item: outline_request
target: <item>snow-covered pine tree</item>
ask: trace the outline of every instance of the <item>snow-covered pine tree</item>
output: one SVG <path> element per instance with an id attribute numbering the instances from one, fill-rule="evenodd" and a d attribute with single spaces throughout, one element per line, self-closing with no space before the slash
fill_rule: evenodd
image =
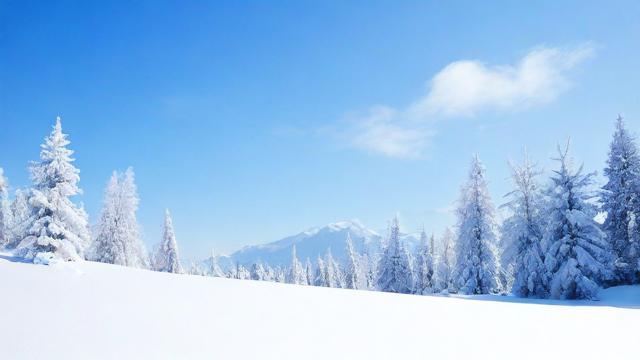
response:
<path id="1" fill-rule="evenodd" d="M 219 265 L 213 249 L 212 249 L 210 258 L 209 259 L 209 264 L 208 275 L 214 277 L 225 277 L 225 275 Z"/>
<path id="2" fill-rule="evenodd" d="M 447 227 L 442 237 L 440 250 L 437 261 L 436 282 L 435 290 L 438 292 L 450 292 L 450 288 L 452 291 L 452 274 L 455 261 L 454 252 L 453 254 L 454 247 L 453 243 L 455 236 L 449 227 Z"/>
<path id="3" fill-rule="evenodd" d="M 238 263 L 236 263 L 236 265 L 235 278 L 241 280 L 246 280 L 251 278 L 250 273 L 244 266 Z"/>
<path id="4" fill-rule="evenodd" d="M 6 178 L 4 175 L 4 170 L 0 167 L 0 249 L 8 245 L 11 241 L 12 218 L 10 208 L 8 196 L 9 196 L 8 189 L 8 183 Z"/>
<path id="5" fill-rule="evenodd" d="M 497 292 L 500 288 L 498 275 L 496 242 L 497 244 L 496 225 L 494 217 L 494 208 L 490 198 L 485 177 L 485 170 L 477 155 L 473 159 L 467 183 L 461 188 L 461 194 L 457 211 L 458 225 L 456 248 L 456 265 L 453 276 L 455 288 L 463 294 L 485 294 Z"/>
<path id="6" fill-rule="evenodd" d="M 66 147 L 70 142 L 62 131 L 61 121 L 58 117 L 51 133 L 41 146 L 40 161 L 33 163 L 30 168 L 33 186 L 30 198 L 31 213 L 30 224 L 18 246 L 18 254 L 39 263 L 48 263 L 53 258 L 67 261 L 83 259 L 90 242 L 90 236 L 88 226 L 88 218 L 82 207 L 75 204 L 69 199 L 82 193 L 78 185 L 80 172 L 73 164 L 72 151 Z"/>
<path id="7" fill-rule="evenodd" d="M 177 273 L 183 273 L 183 269 L 179 259 L 177 242 L 170 213 L 166 208 L 165 213 L 163 228 L 162 238 L 154 258 L 154 270 L 162 272 Z"/>
<path id="8" fill-rule="evenodd" d="M 314 285 L 316 286 L 325 287 L 329 287 L 329 282 L 327 276 L 327 272 L 325 266 L 324 260 L 319 256 L 318 256 L 315 276 Z"/>
<path id="9" fill-rule="evenodd" d="M 367 251 L 365 264 L 366 264 L 364 273 L 365 279 L 365 285 L 366 289 L 371 290 L 375 290 L 377 285 L 377 267 L 378 259 L 372 254 Z"/>
<path id="10" fill-rule="evenodd" d="M 305 275 L 306 285 L 314 285 L 314 277 L 313 268 L 311 262 L 309 258 L 307 258 L 306 261 L 305 271 Z"/>
<path id="11" fill-rule="evenodd" d="M 286 275 L 285 268 L 284 270 L 281 266 L 277 266 L 274 270 L 274 281 L 280 283 L 285 283 L 286 281 Z"/>
<path id="12" fill-rule="evenodd" d="M 333 256 L 330 248 L 328 248 L 325 257 L 325 261 L 324 265 L 326 280 L 327 278 L 328 287 L 337 288 L 344 288 L 344 278 L 341 269 L 339 265 L 335 260 Z"/>
<path id="13" fill-rule="evenodd" d="M 378 269 L 377 286 L 380 291 L 410 294 L 413 288 L 413 275 L 410 255 L 399 239 L 399 221 L 397 215 L 391 222 L 389 229 L 389 233 L 388 240 L 378 264 L 377 269 Z"/>
<path id="14" fill-rule="evenodd" d="M 421 233 L 421 237 L 420 244 L 417 250 L 416 259 L 416 276 L 414 289 L 414 293 L 421 295 L 433 293 L 435 286 L 433 251 L 434 244 L 433 235 L 431 236 L 431 240 L 428 240 L 424 228 Z"/>
<path id="15" fill-rule="evenodd" d="M 136 217 L 139 201 L 132 168 L 128 168 L 123 175 L 117 172 L 113 173 L 105 190 L 102 212 L 96 231 L 91 257 L 95 261 L 139 268 L 148 268 L 149 262 L 148 256 L 139 235 L 139 228 Z"/>
<path id="16" fill-rule="evenodd" d="M 21 239 L 25 237 L 26 233 L 30 226 L 31 213 L 32 209 L 29 203 L 29 191 L 27 190 L 17 189 L 15 193 L 15 197 L 10 206 L 11 216 L 11 223 L 10 240 L 7 246 L 9 248 L 14 248 L 17 246 Z"/>
<path id="17" fill-rule="evenodd" d="M 602 195 L 603 209 L 607 214 L 603 227 L 614 253 L 615 259 L 615 283 L 630 284 L 640 282 L 640 270 L 637 266 L 640 259 L 640 229 L 638 225 L 640 214 L 640 157 L 634 137 L 627 131 L 622 117 L 618 116 L 606 166 L 604 173 L 608 180 L 603 189 Z"/>
<path id="18" fill-rule="evenodd" d="M 288 278 L 289 283 L 301 285 L 304 285 L 306 281 L 304 270 L 300 262 L 297 257 L 295 243 L 292 247 L 292 258 L 291 265 Z"/>
<path id="19" fill-rule="evenodd" d="M 347 255 L 344 278 L 345 278 L 345 287 L 349 289 L 360 289 L 362 285 L 361 284 L 361 274 L 360 263 L 356 252 L 353 246 L 351 237 L 349 232 L 347 234 L 346 245 L 347 247 L 346 251 Z"/>
<path id="20" fill-rule="evenodd" d="M 250 279 L 255 280 L 262 281 L 266 280 L 267 276 L 263 264 L 259 262 L 257 263 L 252 264 L 250 272 Z"/>
<path id="21" fill-rule="evenodd" d="M 597 209 L 593 202 L 595 195 L 589 188 L 593 183 L 594 173 L 582 174 L 582 166 L 576 171 L 572 169 L 571 160 L 568 154 L 569 142 L 564 150 L 558 147 L 559 156 L 556 160 L 560 163 L 560 168 L 554 171 L 548 191 L 549 203 L 546 213 L 549 221 L 544 239 L 546 246 L 545 265 L 550 277 L 549 282 L 550 297 L 563 299 L 594 298 L 598 291 L 600 281 L 611 278 L 611 265 L 613 258 L 605 235 L 594 218 L 597 213 Z"/>
<path id="22" fill-rule="evenodd" d="M 502 223 L 502 240 L 503 250 L 501 256 L 502 269 L 512 269 L 513 279 L 511 287 L 512 294 L 522 297 L 547 297 L 547 284 L 546 269 L 544 265 L 544 255 L 541 243 L 544 231 L 542 195 L 538 186 L 537 178 L 541 173 L 525 154 L 524 164 L 520 165 L 511 164 L 512 180 L 515 188 L 504 196 L 509 200 L 500 207 L 510 210 L 510 216 Z"/>

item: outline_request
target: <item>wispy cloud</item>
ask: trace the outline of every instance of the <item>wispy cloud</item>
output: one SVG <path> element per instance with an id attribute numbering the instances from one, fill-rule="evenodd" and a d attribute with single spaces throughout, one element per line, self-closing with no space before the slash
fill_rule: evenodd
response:
<path id="1" fill-rule="evenodd" d="M 360 116 L 350 118 L 344 134 L 353 147 L 395 158 L 411 158 L 421 156 L 433 133 L 433 121 L 453 117 L 471 117 L 483 111 L 519 111 L 552 102 L 569 89 L 571 84 L 568 78 L 568 72 L 596 52 L 592 44 L 585 44 L 574 48 L 536 47 L 514 65 L 502 65 L 492 66 L 476 60 L 462 60 L 451 63 L 435 74 L 429 82 L 426 94 L 405 108 L 396 108 L 380 105 L 374 106 Z"/>

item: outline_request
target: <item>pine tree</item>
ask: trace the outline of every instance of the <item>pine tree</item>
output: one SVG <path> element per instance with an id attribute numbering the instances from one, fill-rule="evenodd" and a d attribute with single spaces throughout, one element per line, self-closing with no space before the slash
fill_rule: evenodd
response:
<path id="1" fill-rule="evenodd" d="M 267 276 L 266 272 L 263 265 L 259 262 L 253 264 L 250 271 L 250 278 L 253 280 L 263 281 L 266 280 Z"/>
<path id="2" fill-rule="evenodd" d="M 285 283 L 286 281 L 285 268 L 284 270 L 281 266 L 277 266 L 274 270 L 274 281 L 280 283 Z"/>
<path id="3" fill-rule="evenodd" d="M 309 258 L 307 258 L 306 261 L 305 271 L 305 275 L 306 285 L 314 285 L 314 275 L 312 266 L 311 262 Z"/>
<path id="4" fill-rule="evenodd" d="M 317 262 L 315 279 L 314 284 L 316 286 L 325 287 L 329 287 L 329 282 L 327 277 L 327 273 L 323 259 L 319 256 L 318 257 Z"/>
<path id="5" fill-rule="evenodd" d="M 327 279 L 328 287 L 337 288 L 344 288 L 344 278 L 341 270 L 339 264 L 335 260 L 333 256 L 330 248 L 328 248 L 325 257 L 324 267 L 326 279 Z"/>
<path id="6" fill-rule="evenodd" d="M 603 209 L 607 214 L 603 227 L 613 250 L 615 258 L 615 277 L 617 283 L 630 284 L 640 282 L 640 271 L 637 267 L 640 257 L 640 228 L 638 224 L 640 213 L 640 156 L 633 136 L 627 131 L 622 117 L 618 116 L 615 132 L 610 147 L 609 155 L 604 172 L 608 180 L 602 192 Z"/>
<path id="7" fill-rule="evenodd" d="M 399 221 L 397 215 L 392 221 L 389 230 L 389 235 L 387 244 L 379 261 L 378 272 L 377 286 L 380 291 L 410 294 L 413 288 L 413 275 L 410 255 L 399 239 Z"/>
<path id="8" fill-rule="evenodd" d="M 611 277 L 610 269 L 612 258 L 606 237 L 594 219 L 597 209 L 593 203 L 595 195 L 588 189 L 593 183 L 594 173 L 582 174 L 582 166 L 576 172 L 572 168 L 569 154 L 569 142 L 564 150 L 558 148 L 560 168 L 554 171 L 548 191 L 550 203 L 546 213 L 549 218 L 545 239 L 547 251 L 545 255 L 545 266 L 550 276 L 549 291 L 552 298 L 570 299 L 585 298 L 595 298 L 599 288 L 598 283 Z"/>
<path id="9" fill-rule="evenodd" d="M 459 204 L 457 211 L 458 225 L 456 248 L 456 266 L 454 270 L 453 281 L 457 290 L 464 294 L 484 294 L 496 292 L 500 289 L 498 274 L 496 248 L 497 237 L 496 232 L 496 224 L 494 218 L 494 209 L 488 191 L 484 167 L 476 155 L 472 162 L 467 183 L 462 189 Z"/>
<path id="10" fill-rule="evenodd" d="M 210 258 L 209 259 L 209 264 L 208 275 L 214 277 L 225 277 L 225 275 L 219 265 L 213 249 L 212 249 Z"/>
<path id="11" fill-rule="evenodd" d="M 11 241 L 12 218 L 9 204 L 8 193 L 8 183 L 4 175 L 4 170 L 0 167 L 0 249 L 7 246 Z"/>
<path id="12" fill-rule="evenodd" d="M 18 254 L 39 263 L 48 263 L 53 258 L 67 261 L 83 259 L 90 242 L 87 215 L 83 209 L 72 202 L 71 197 L 81 194 L 81 190 L 78 186 L 80 172 L 73 164 L 72 151 L 66 147 L 70 142 L 62 131 L 61 121 L 58 117 L 51 133 L 41 146 L 40 161 L 33 163 L 30 169 L 33 186 L 30 201 L 32 217 L 28 220 L 30 224 L 18 246 Z"/>
<path id="13" fill-rule="evenodd" d="M 361 289 L 361 275 L 360 264 L 358 260 L 358 256 L 355 251 L 353 246 L 351 237 L 349 232 L 346 239 L 347 251 L 347 256 L 345 270 L 345 287 L 349 289 Z"/>
<path id="14" fill-rule="evenodd" d="M 133 171 L 130 167 L 123 175 L 116 172 L 113 173 L 105 191 L 102 213 L 97 228 L 92 251 L 92 257 L 94 261 L 114 264 L 132 267 L 147 268 L 149 264 L 148 256 L 139 235 L 139 228 L 136 217 L 139 201 Z"/>
<path id="15" fill-rule="evenodd" d="M 296 253 L 296 247 L 294 244 L 292 247 L 292 260 L 288 278 L 290 283 L 294 284 L 303 285 L 306 281 L 304 271 L 302 265 L 298 259 Z"/>
<path id="16" fill-rule="evenodd" d="M 179 259 L 177 242 L 169 210 L 165 209 L 165 214 L 162 239 L 157 250 L 154 260 L 154 270 L 162 272 L 177 273 L 184 273 Z"/>
<path id="17" fill-rule="evenodd" d="M 236 270 L 234 274 L 235 275 L 235 279 L 243 280 L 247 280 L 251 278 L 250 273 L 244 266 L 238 263 L 236 263 Z"/>
<path id="18" fill-rule="evenodd" d="M 25 237 L 30 225 L 29 221 L 32 216 L 32 209 L 29 203 L 29 191 L 18 189 L 15 193 L 15 197 L 10 206 L 11 216 L 11 223 L 10 240 L 6 248 L 15 248 L 19 243 L 21 239 Z"/>
<path id="19" fill-rule="evenodd" d="M 455 260 L 453 252 L 454 245 L 453 242 L 455 236 L 451 229 L 447 227 L 442 237 L 440 252 L 437 261 L 436 283 L 435 290 L 438 292 L 449 292 L 452 290 L 452 276 Z"/>
<path id="20" fill-rule="evenodd" d="M 414 293 L 422 295 L 425 294 L 429 294 L 434 292 L 435 285 L 433 253 L 434 242 L 433 235 L 429 241 L 423 228 L 421 234 L 421 239 L 420 244 L 417 250 L 416 259 L 416 277 Z"/>
<path id="21" fill-rule="evenodd" d="M 544 255 L 541 244 L 544 228 L 542 213 L 542 195 L 538 187 L 537 178 L 541 172 L 530 161 L 526 154 L 523 165 L 511 165 L 512 173 L 512 179 L 515 189 L 504 196 L 510 200 L 502 206 L 510 211 L 510 215 L 502 224 L 502 238 L 503 250 L 501 260 L 503 269 L 512 269 L 513 277 L 511 291 L 516 295 L 522 297 L 546 297 L 547 282 L 544 261 Z"/>

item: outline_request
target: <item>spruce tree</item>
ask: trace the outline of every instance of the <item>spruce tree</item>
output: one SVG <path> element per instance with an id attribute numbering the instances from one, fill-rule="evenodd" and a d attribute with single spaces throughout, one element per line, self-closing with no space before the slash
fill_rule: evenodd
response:
<path id="1" fill-rule="evenodd" d="M 640 228 L 638 224 L 640 215 L 640 157 L 634 137 L 627 131 L 622 117 L 618 116 L 606 166 L 604 173 L 608 180 L 603 189 L 602 195 L 603 209 L 607 214 L 603 227 L 615 256 L 615 282 L 625 284 L 639 283 L 640 279 L 640 269 L 638 269 L 638 263 L 640 259 Z"/>
<path id="2" fill-rule="evenodd" d="M 28 227 L 18 247 L 18 254 L 39 263 L 48 263 L 52 258 L 66 261 L 83 259 L 90 242 L 87 215 L 83 208 L 73 203 L 71 198 L 82 193 L 78 185 L 80 172 L 73 164 L 72 151 L 66 147 L 71 143 L 62 131 L 61 121 L 58 117 L 51 133 L 41 146 L 40 160 L 31 165 L 32 190 L 30 199 L 31 213 Z"/>
<path id="3" fill-rule="evenodd" d="M 611 277 L 610 269 L 612 258 L 606 237 L 594 218 L 598 210 L 592 202 L 596 195 L 589 189 L 593 182 L 594 173 L 582 174 L 582 166 L 577 171 L 573 170 L 568 152 L 569 142 L 563 151 L 558 147 L 559 157 L 556 159 L 560 165 L 551 178 L 551 184 L 548 190 L 549 205 L 546 211 L 549 221 L 544 240 L 546 244 L 545 265 L 550 277 L 549 282 L 549 291 L 552 298 L 566 299 L 595 298 L 599 288 L 598 283 Z"/>
<path id="4" fill-rule="evenodd" d="M 347 247 L 346 252 L 347 256 L 344 275 L 345 279 L 345 287 L 349 289 L 359 289 L 361 286 L 361 274 L 360 265 L 358 260 L 358 256 L 355 251 L 353 246 L 351 237 L 349 232 L 347 235 L 346 244 Z"/>
<path id="5" fill-rule="evenodd" d="M 162 238 L 154 258 L 154 270 L 162 272 L 177 273 L 184 273 L 179 259 L 178 248 L 175 233 L 173 228 L 172 219 L 169 210 L 166 208 L 165 213 L 163 228 Z"/>
<path id="6" fill-rule="evenodd" d="M 456 264 L 453 277 L 455 288 L 462 294 L 485 294 L 497 292 L 500 287 L 498 275 L 496 242 L 497 244 L 496 226 L 494 215 L 494 210 L 489 194 L 485 177 L 485 170 L 477 155 L 472 162 L 468 180 L 461 190 L 461 194 L 457 211 L 458 223 L 456 247 Z"/>
<path id="7" fill-rule="evenodd" d="M 455 235 L 447 226 L 442 237 L 440 251 L 437 259 L 435 289 L 438 292 L 449 292 L 452 287 L 452 274 L 455 262 L 454 251 L 454 239 Z"/>
<path id="8" fill-rule="evenodd" d="M 314 285 L 314 277 L 313 268 L 311 262 L 309 258 L 307 258 L 306 261 L 305 271 L 305 275 L 306 285 Z"/>
<path id="9" fill-rule="evenodd" d="M 24 238 L 27 231 L 29 229 L 32 209 L 29 203 L 29 190 L 18 189 L 15 193 L 15 197 L 10 206 L 11 216 L 11 225 L 9 242 L 7 245 L 8 248 L 15 248 L 23 237 Z"/>
<path id="10" fill-rule="evenodd" d="M 541 173 L 525 154 L 525 159 L 523 165 L 511 165 L 514 190 L 505 195 L 510 200 L 502 206 L 510 211 L 510 215 L 502 224 L 502 242 L 504 246 L 501 260 L 504 269 L 511 268 L 513 275 L 513 282 L 511 288 L 512 293 L 521 297 L 547 297 L 547 282 L 542 245 L 542 240 L 544 228 L 542 195 L 537 183 L 537 178 Z"/>
<path id="11" fill-rule="evenodd" d="M 329 282 L 327 276 L 327 272 L 326 272 L 324 260 L 319 256 L 318 255 L 314 284 L 315 286 L 324 287 L 329 287 Z"/>
<path id="12" fill-rule="evenodd" d="M 209 257 L 209 262 L 208 275 L 214 277 L 225 277 L 224 270 L 223 272 L 219 265 L 213 249 L 212 248 L 210 259 Z"/>
<path id="13" fill-rule="evenodd" d="M 399 221 L 397 215 L 390 224 L 388 240 L 378 264 L 378 269 L 377 286 L 380 291 L 410 294 L 413 287 L 413 276 L 410 255 L 399 239 Z"/>
<path id="14" fill-rule="evenodd" d="M 294 284 L 303 285 L 306 281 L 303 267 L 297 257 L 295 243 L 292 247 L 292 257 L 291 266 L 289 270 L 289 274 L 288 279 L 290 283 Z"/>
<path id="15" fill-rule="evenodd" d="M 250 279 L 255 280 L 262 281 L 266 280 L 267 276 L 266 272 L 262 263 L 258 262 L 253 264 L 252 265 L 250 272 Z"/>
<path id="16" fill-rule="evenodd" d="M 423 229 L 421 233 L 421 237 L 416 256 L 416 275 L 414 293 L 421 295 L 433 293 L 435 288 L 434 279 L 435 281 L 434 272 L 433 249 L 434 245 L 433 234 L 431 240 L 427 240 L 426 232 Z"/>
<path id="17" fill-rule="evenodd" d="M 0 167 L 0 249 L 6 247 L 11 241 L 12 215 L 10 209 L 8 196 L 8 183 L 4 174 L 4 170 Z"/>

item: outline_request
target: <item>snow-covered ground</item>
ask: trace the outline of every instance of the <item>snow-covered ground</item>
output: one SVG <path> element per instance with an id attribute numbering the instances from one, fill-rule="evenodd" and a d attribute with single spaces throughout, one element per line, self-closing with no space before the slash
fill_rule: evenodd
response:
<path id="1" fill-rule="evenodd" d="M 485 296 L 472 299 L 406 295 L 300 286 L 273 283 L 167 274 L 90 262 L 57 264 L 49 266 L 26 264 L 2 255 L 0 259 L 0 310 L 0 359 L 186 359 L 190 358 L 225 359 L 470 359 L 638 359 L 640 355 L 637 345 L 640 323 L 640 287 L 619 287 L 603 291 L 599 302 L 528 301 L 509 297 Z"/>

